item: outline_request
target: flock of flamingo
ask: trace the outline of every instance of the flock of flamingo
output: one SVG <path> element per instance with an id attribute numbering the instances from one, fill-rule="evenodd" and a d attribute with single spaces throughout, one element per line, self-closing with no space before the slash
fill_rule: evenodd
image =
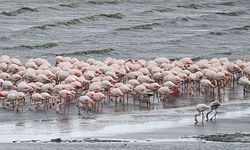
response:
<path id="1" fill-rule="evenodd" d="M 209 94 L 220 94 L 228 84 L 237 81 L 240 85 L 244 86 L 244 93 L 250 85 L 250 63 L 246 60 L 238 60 L 231 62 L 226 58 L 203 59 L 195 62 L 188 58 L 183 58 L 179 60 L 170 61 L 169 59 L 162 57 L 157 58 L 148 61 L 144 60 L 127 60 L 111 58 L 107 58 L 103 61 L 92 59 L 88 59 L 84 61 L 69 57 L 57 56 L 53 59 L 53 63 L 50 63 L 46 60 L 41 58 L 29 59 L 24 64 L 16 58 L 12 58 L 3 54 L 0 58 L 0 99 L 2 104 L 2 108 L 11 110 L 19 111 L 23 110 L 24 106 L 28 105 L 29 110 L 38 109 L 43 109 L 45 110 L 53 108 L 58 112 L 64 111 L 64 113 L 68 112 L 71 104 L 75 102 L 79 113 L 83 110 L 87 113 L 90 111 L 100 111 L 105 103 L 115 103 L 115 106 L 120 105 L 129 105 L 129 101 L 136 103 L 144 103 L 148 106 L 156 99 L 159 101 L 166 101 L 169 96 L 177 96 L 181 93 L 193 95 L 198 92 L 205 96 Z M 202 113 L 204 119 L 203 111 L 208 107 L 205 104 L 196 106 L 198 113 L 195 118 Z"/>

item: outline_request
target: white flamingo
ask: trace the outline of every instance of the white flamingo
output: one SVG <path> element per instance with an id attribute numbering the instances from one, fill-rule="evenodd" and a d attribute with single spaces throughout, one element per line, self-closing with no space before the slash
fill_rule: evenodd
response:
<path id="1" fill-rule="evenodd" d="M 195 120 L 195 124 L 199 123 L 198 122 L 197 117 L 198 116 L 202 115 L 202 125 L 205 117 L 204 115 L 204 111 L 208 110 L 208 109 L 211 107 L 205 104 L 198 104 L 197 106 L 196 104 L 196 109 L 198 112 L 199 113 L 195 115 L 195 119 L 193 120 Z"/>

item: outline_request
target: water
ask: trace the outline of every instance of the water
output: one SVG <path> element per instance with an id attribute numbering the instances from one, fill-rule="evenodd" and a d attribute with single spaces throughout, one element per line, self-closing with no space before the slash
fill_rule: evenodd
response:
<path id="1" fill-rule="evenodd" d="M 250 2 L 247 0 L 230 0 L 232 1 L 220 0 L 203 1 L 195 0 L 190 1 L 184 0 L 156 0 L 152 1 L 132 0 L 127 1 L 123 0 L 81 0 L 63 1 L 59 0 L 49 1 L 27 0 L 22 1 L 14 0 L 5 0 L 0 2 L 0 54 L 7 54 L 25 60 L 29 58 L 42 57 L 51 60 L 56 54 L 84 59 L 91 58 L 104 59 L 105 57 L 128 58 L 136 58 L 151 59 L 160 56 L 164 56 L 172 59 L 185 57 L 200 58 L 227 57 L 231 59 L 246 58 L 250 53 L 249 49 L 250 47 Z"/>
<path id="2" fill-rule="evenodd" d="M 176 109 L 160 110 L 154 110 L 150 112 L 135 112 L 124 114 L 106 114 L 104 115 L 100 114 L 96 117 L 87 119 L 80 118 L 75 115 L 66 119 L 66 115 L 61 119 L 51 117 L 50 119 L 34 119 L 38 116 L 32 112 L 26 112 L 31 117 L 23 120 L 19 120 L 7 122 L 1 120 L 0 127 L 1 139 L 1 143 L 16 141 L 38 140 L 43 141 L 49 141 L 53 138 L 61 138 L 64 140 L 90 138 L 117 139 L 125 139 L 129 141 L 136 140 L 143 141 L 149 138 L 156 141 L 167 139 L 175 140 L 184 136 L 189 130 L 193 133 L 190 135 L 199 134 L 207 134 L 215 132 L 221 133 L 227 131 L 227 126 L 223 125 L 221 120 L 226 119 L 230 120 L 240 118 L 245 118 L 249 121 L 250 110 L 249 107 L 249 101 L 242 102 L 227 102 L 223 104 L 219 111 L 217 124 L 205 122 L 206 125 L 198 124 L 195 128 L 193 118 L 193 114 L 195 114 L 193 107 L 184 107 Z M 229 131 L 243 131 L 238 127 L 233 127 L 229 125 Z M 181 136 L 177 131 L 185 129 Z M 243 130 L 249 131 L 249 127 L 243 128 Z M 176 134 L 168 135 L 171 131 Z M 199 122 L 202 117 L 198 117 Z M 165 132 L 167 135 L 161 135 Z M 140 134 L 144 134 L 141 138 Z M 53 112 L 49 112 L 50 115 Z M 243 121 L 237 121 L 243 123 Z M 163 136 L 164 139 L 160 138 Z"/>
<path id="3" fill-rule="evenodd" d="M 102 60 L 107 57 L 147 59 L 163 56 L 173 59 L 188 57 L 196 59 L 219 57 L 227 57 L 232 60 L 248 58 L 250 54 L 250 0 L 212 0 L 208 1 L 192 0 L 101 0 L 53 0 L 21 0 L 0 0 L 0 54 L 6 54 L 24 61 L 30 58 L 41 57 L 50 60 L 57 55 L 76 57 L 82 60 L 93 58 Z M 125 138 L 140 140 L 150 137 L 157 141 L 166 139 L 166 135 L 170 138 L 176 134 L 175 138 L 183 136 L 182 132 L 189 135 L 222 131 L 222 129 L 229 131 L 237 131 L 241 130 L 238 126 L 232 127 L 231 124 L 237 124 L 247 131 L 249 120 L 245 122 L 230 122 L 214 124 L 210 124 L 207 128 L 202 126 L 193 127 L 193 115 L 195 111 L 193 105 L 203 102 L 208 103 L 213 99 L 205 100 L 201 97 L 191 97 L 183 95 L 176 100 L 170 100 L 164 105 L 160 104 L 152 105 L 151 111 L 139 106 L 116 107 L 105 105 L 104 111 L 98 114 L 93 114 L 85 119 L 80 117 L 72 109 L 69 114 L 57 114 L 51 110 L 47 112 L 29 112 L 27 109 L 20 113 L 1 110 L 0 116 L 0 142 L 7 142 L 36 139 L 44 141 L 59 137 L 66 139 L 85 137 L 94 137 L 98 136 L 105 137 Z M 249 101 L 249 97 L 243 97 L 242 89 L 230 87 L 223 96 L 220 100 L 229 101 L 224 104 L 218 116 L 222 119 L 227 119 L 245 117 L 249 117 Z M 231 100 L 241 100 L 233 104 Z M 185 131 L 180 129 L 190 127 Z M 175 107 L 183 107 L 179 109 Z"/>
<path id="4" fill-rule="evenodd" d="M 103 110 L 97 113 L 90 112 L 89 115 L 83 114 L 79 117 L 75 104 L 72 104 L 71 109 L 69 114 L 62 113 L 57 114 L 53 108 L 46 111 L 28 111 L 28 106 L 25 106 L 23 111 L 19 112 L 15 112 L 8 110 L 0 109 L 0 143 L 4 142 L 37 140 L 44 141 L 49 141 L 53 138 L 57 138 L 59 137 L 65 140 L 88 138 L 118 139 L 122 139 L 130 141 L 144 141 L 148 139 L 148 138 L 154 141 L 171 140 L 175 141 L 184 136 L 207 134 L 212 132 L 219 133 L 230 131 L 240 132 L 241 130 L 248 131 L 250 130 L 248 127 L 249 119 L 244 120 L 250 116 L 250 107 L 249 94 L 243 96 L 242 87 L 235 87 L 233 90 L 227 87 L 225 93 L 218 97 L 207 96 L 204 100 L 203 95 L 197 95 L 193 97 L 190 97 L 186 95 L 181 95 L 176 99 L 170 99 L 163 104 L 157 101 L 151 105 L 150 109 L 147 109 L 145 105 L 134 104 L 131 100 L 128 105 L 122 106 L 120 103 L 116 108 L 113 103 L 105 103 Z M 197 113 L 194 106 L 199 103 L 209 103 L 215 99 L 221 101 L 223 105 L 219 108 L 218 121 L 220 123 L 208 123 L 206 121 L 204 126 L 199 123 L 196 127 L 194 125 L 194 114 Z M 198 117 L 200 123 L 202 117 Z M 232 125 L 239 123 L 239 125 Z M 183 130 L 180 134 L 179 132 Z"/>

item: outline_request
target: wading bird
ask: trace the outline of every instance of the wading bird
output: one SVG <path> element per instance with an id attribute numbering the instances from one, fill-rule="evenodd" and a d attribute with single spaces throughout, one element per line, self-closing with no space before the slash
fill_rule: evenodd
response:
<path id="1" fill-rule="evenodd" d="M 213 102 L 210 103 L 211 110 L 206 114 L 207 122 L 209 119 L 208 114 L 209 115 L 214 109 L 215 111 L 214 117 L 213 115 L 210 119 L 210 120 L 214 119 L 212 118 L 215 117 L 215 121 L 216 119 L 217 109 L 219 108 L 220 104 L 220 102 L 218 101 L 215 101 Z"/>
<path id="2" fill-rule="evenodd" d="M 195 120 L 195 124 L 197 124 L 198 123 L 197 116 L 200 116 L 202 113 L 202 125 L 205 117 L 204 115 L 204 111 L 205 111 L 211 107 L 205 104 L 197 104 L 196 107 L 197 112 L 198 110 L 198 114 L 195 115 L 195 119 L 193 120 Z"/>

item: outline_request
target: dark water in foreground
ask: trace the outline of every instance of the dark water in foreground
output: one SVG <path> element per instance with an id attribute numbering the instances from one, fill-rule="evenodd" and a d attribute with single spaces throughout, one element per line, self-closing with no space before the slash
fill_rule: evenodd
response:
<path id="1" fill-rule="evenodd" d="M 155 0 L 151 1 L 139 0 L 64 0 L 45 0 L 41 1 L 35 0 L 2 0 L 0 3 L 0 54 L 6 54 L 23 59 L 38 57 L 43 57 L 49 60 L 57 54 L 81 58 L 85 59 L 91 57 L 102 59 L 104 57 L 133 58 L 143 58 L 150 59 L 160 56 L 165 56 L 169 58 L 180 58 L 186 56 L 197 58 L 228 57 L 232 59 L 243 58 L 249 56 L 250 52 L 250 0 L 212 0 L 208 1 L 192 0 Z"/>

